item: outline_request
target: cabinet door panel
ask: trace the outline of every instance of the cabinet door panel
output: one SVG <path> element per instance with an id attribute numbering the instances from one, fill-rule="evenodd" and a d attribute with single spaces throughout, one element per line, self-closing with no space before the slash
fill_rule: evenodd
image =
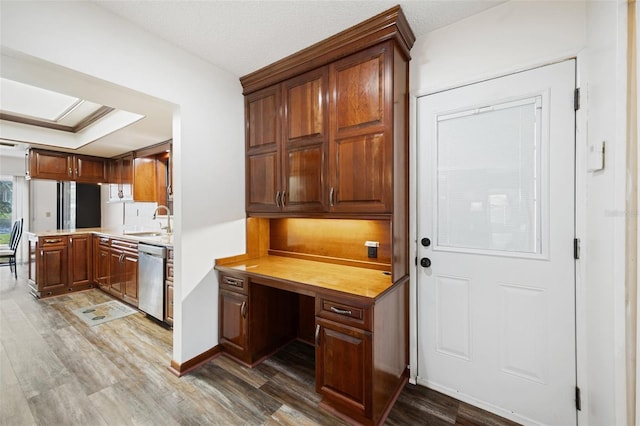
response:
<path id="1" fill-rule="evenodd" d="M 31 152 L 30 169 L 31 177 L 34 178 L 68 180 L 72 179 L 72 167 L 73 169 L 72 156 L 68 155 L 69 154 L 54 152 L 33 150 Z"/>
<path id="2" fill-rule="evenodd" d="M 384 52 L 370 51 L 355 55 L 334 65 L 334 69 L 332 74 L 334 90 L 336 114 L 335 119 L 337 132 L 357 127 L 383 124 L 385 117 L 385 61 Z"/>
<path id="3" fill-rule="evenodd" d="M 279 207 L 276 204 L 276 195 L 278 191 L 278 161 L 276 152 L 261 155 L 249 156 L 247 164 L 248 189 L 247 200 L 247 210 L 254 211 L 278 211 Z"/>
<path id="4" fill-rule="evenodd" d="M 334 170 L 332 187 L 334 188 L 332 211 L 358 211 L 381 212 L 391 211 L 391 198 L 392 190 L 391 183 L 390 150 L 382 133 L 370 135 L 360 136 L 334 141 Z"/>
<path id="5" fill-rule="evenodd" d="M 337 402 L 341 405 L 346 406 L 362 415 L 367 415 L 371 410 L 371 392 L 372 368 L 371 333 L 317 318 L 318 333 L 316 351 L 316 390 L 321 393 L 327 398 Z"/>
<path id="6" fill-rule="evenodd" d="M 249 310 L 247 305 L 248 301 L 247 296 L 240 294 L 231 292 L 224 290 L 220 290 L 219 294 L 220 304 L 220 343 L 235 356 L 242 356 L 247 349 L 248 345 L 248 314 Z"/>
<path id="7" fill-rule="evenodd" d="M 91 182 L 100 183 L 108 181 L 107 172 L 107 168 L 104 159 L 98 158 L 79 156 L 75 156 L 75 174 L 74 178 L 83 182 Z"/>
<path id="8" fill-rule="evenodd" d="M 88 285 L 92 279 L 92 267 L 91 256 L 92 252 L 91 235 L 77 235 L 69 237 L 69 259 L 70 286 L 77 286 Z"/>
<path id="9" fill-rule="evenodd" d="M 284 114 L 285 132 L 283 144 L 283 191 L 282 208 L 286 211 L 325 211 L 327 206 L 326 189 L 326 180 L 327 172 L 326 155 L 328 139 L 328 115 L 327 111 L 328 85 L 328 68 L 324 67 L 282 83 L 285 103 Z"/>
<path id="10" fill-rule="evenodd" d="M 110 267 L 109 265 L 110 276 L 109 281 L 110 291 L 121 297 L 123 292 L 122 286 L 123 278 L 122 258 L 121 257 L 124 253 L 120 250 L 116 250 L 112 249 L 110 252 Z"/>
<path id="11" fill-rule="evenodd" d="M 306 81 L 297 79 L 285 85 L 287 136 L 288 141 L 304 137 L 320 136 L 324 134 L 326 126 L 325 119 L 326 76 L 326 72 L 317 76 L 313 76 L 311 81 Z"/>
<path id="12" fill-rule="evenodd" d="M 104 247 L 100 246 L 98 252 L 96 256 L 95 275 L 95 281 L 99 284 L 101 288 L 108 289 L 110 285 L 109 278 L 110 280 L 110 250 L 108 247 Z"/>
<path id="13" fill-rule="evenodd" d="M 123 280 L 122 287 L 124 299 L 135 306 L 138 304 L 138 292 L 139 288 L 138 275 L 138 256 L 130 253 L 125 253 L 122 264 L 123 272 Z"/>
<path id="14" fill-rule="evenodd" d="M 288 150 L 285 161 L 286 175 L 286 189 L 283 201 L 284 208 L 289 211 L 324 211 L 323 172 L 323 145 L 317 145 L 294 150 Z"/>
<path id="15" fill-rule="evenodd" d="M 271 145 L 275 146 L 279 138 L 279 107 L 280 101 L 279 97 L 278 86 L 266 89 L 248 97 L 246 106 L 248 126 L 247 133 L 247 148 L 249 149 Z"/>
<path id="16" fill-rule="evenodd" d="M 65 241 L 64 245 L 53 247 L 46 247 L 40 250 L 40 259 L 37 280 L 38 278 L 39 291 L 43 292 L 63 289 L 67 287 L 68 279 L 68 249 Z"/>

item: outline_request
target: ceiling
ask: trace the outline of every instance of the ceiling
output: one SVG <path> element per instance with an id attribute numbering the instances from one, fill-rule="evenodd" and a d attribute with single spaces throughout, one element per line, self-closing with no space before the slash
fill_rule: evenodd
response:
<path id="1" fill-rule="evenodd" d="M 415 0 L 393 1 L 369 0 L 206 0 L 202 1 L 180 0 L 128 0 L 124 1 L 90 0 L 96 5 L 129 21 L 135 25 L 239 77 L 250 73 L 372 17 L 396 5 L 400 5 L 417 37 L 499 4 L 504 0 Z M 146 100 L 143 108 L 125 110 L 144 115 L 144 119 L 71 149 L 80 153 L 109 157 L 171 138 L 171 107 L 158 100 L 155 104 Z M 29 145 L 38 146 L 37 141 L 47 136 L 35 132 L 31 138 L 25 138 Z M 83 92 L 65 93 L 85 100 Z M 100 99 L 90 99 L 104 105 L 116 107 Z M 25 144 L 18 144 L 17 149 L 24 149 Z M 1 153 L 6 154 L 6 148 L 0 148 Z M 122 140 L 130 141 L 124 146 Z M 8 123 L 2 120 L 2 127 Z"/>

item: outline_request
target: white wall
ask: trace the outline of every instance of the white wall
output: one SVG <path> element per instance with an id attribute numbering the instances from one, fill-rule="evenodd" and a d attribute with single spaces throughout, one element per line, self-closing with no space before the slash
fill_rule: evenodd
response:
<path id="1" fill-rule="evenodd" d="M 30 222 L 28 226 L 31 232 L 39 232 L 57 230 L 57 181 L 49 180 L 41 180 L 35 179 L 28 181 L 30 201 L 30 221 L 25 218 L 25 222 Z"/>
<path id="2" fill-rule="evenodd" d="M 577 179 L 578 191 L 577 234 L 583 240 L 582 258 L 578 263 L 578 383 L 583 392 L 583 410 L 579 414 L 580 424 L 603 425 L 625 425 L 624 314 L 624 216 L 611 213 L 624 211 L 625 165 L 624 115 L 624 80 L 620 74 L 624 67 L 620 60 L 619 34 L 625 31 L 621 12 L 623 1 L 539 1 L 533 2 L 517 1 L 506 3 L 419 38 L 413 48 L 410 75 L 412 93 L 417 96 L 502 75 L 570 57 L 578 57 L 578 81 L 585 94 L 578 116 Z M 590 173 L 586 171 L 588 146 L 602 140 L 607 140 L 607 164 L 604 171 Z"/>
<path id="3" fill-rule="evenodd" d="M 128 22 L 88 2 L 19 2 L 3 1 L 0 36 L 3 52 L 26 62 L 35 62 L 41 70 L 59 66 L 85 74 L 78 84 L 84 84 L 83 80 L 95 78 L 170 102 L 175 105 L 173 145 L 174 152 L 175 275 L 175 314 L 173 359 L 181 364 L 218 344 L 217 319 L 218 315 L 217 282 L 212 269 L 215 258 L 244 252 L 244 166 L 243 99 L 238 78 L 139 29 Z"/>
<path id="4" fill-rule="evenodd" d="M 7 176 L 25 176 L 25 159 L 23 155 L 19 157 L 12 155 L 6 155 L 0 151 L 0 175 Z"/>

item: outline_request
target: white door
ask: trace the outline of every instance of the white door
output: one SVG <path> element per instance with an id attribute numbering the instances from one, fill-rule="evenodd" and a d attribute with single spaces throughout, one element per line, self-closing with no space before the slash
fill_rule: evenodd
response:
<path id="1" fill-rule="evenodd" d="M 418 234 L 418 353 L 417 383 L 424 385 L 525 424 L 576 425 L 575 390 L 576 380 L 574 230 L 575 60 L 560 63 L 418 98 L 417 230 Z"/>

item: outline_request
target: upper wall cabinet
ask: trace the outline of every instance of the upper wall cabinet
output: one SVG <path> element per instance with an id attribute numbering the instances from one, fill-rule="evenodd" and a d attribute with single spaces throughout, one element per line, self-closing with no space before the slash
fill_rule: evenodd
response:
<path id="1" fill-rule="evenodd" d="M 247 210 L 258 212 L 325 212 L 327 204 L 325 176 L 328 134 L 328 110 L 327 106 L 328 86 L 328 69 L 324 67 L 261 90 L 246 97 L 247 132 L 246 136 Z"/>
<path id="2" fill-rule="evenodd" d="M 246 142 L 246 209 L 249 214 L 309 214 L 313 215 L 372 214 L 392 214 L 397 206 L 406 204 L 408 157 L 408 73 L 409 51 L 415 39 L 399 8 L 395 8 L 370 20 L 260 70 L 241 78 L 245 96 Z"/>
<path id="3" fill-rule="evenodd" d="M 42 179 L 49 179 L 67 181 L 73 181 L 89 183 L 102 183 L 108 181 L 106 160 L 102 158 L 70 154 L 61 152 L 32 149 L 29 153 L 29 169 L 26 174 L 31 178 Z"/>
<path id="4" fill-rule="evenodd" d="M 133 190 L 132 186 L 133 180 L 133 153 L 129 153 L 122 156 L 109 160 L 109 201 L 133 201 Z"/>

